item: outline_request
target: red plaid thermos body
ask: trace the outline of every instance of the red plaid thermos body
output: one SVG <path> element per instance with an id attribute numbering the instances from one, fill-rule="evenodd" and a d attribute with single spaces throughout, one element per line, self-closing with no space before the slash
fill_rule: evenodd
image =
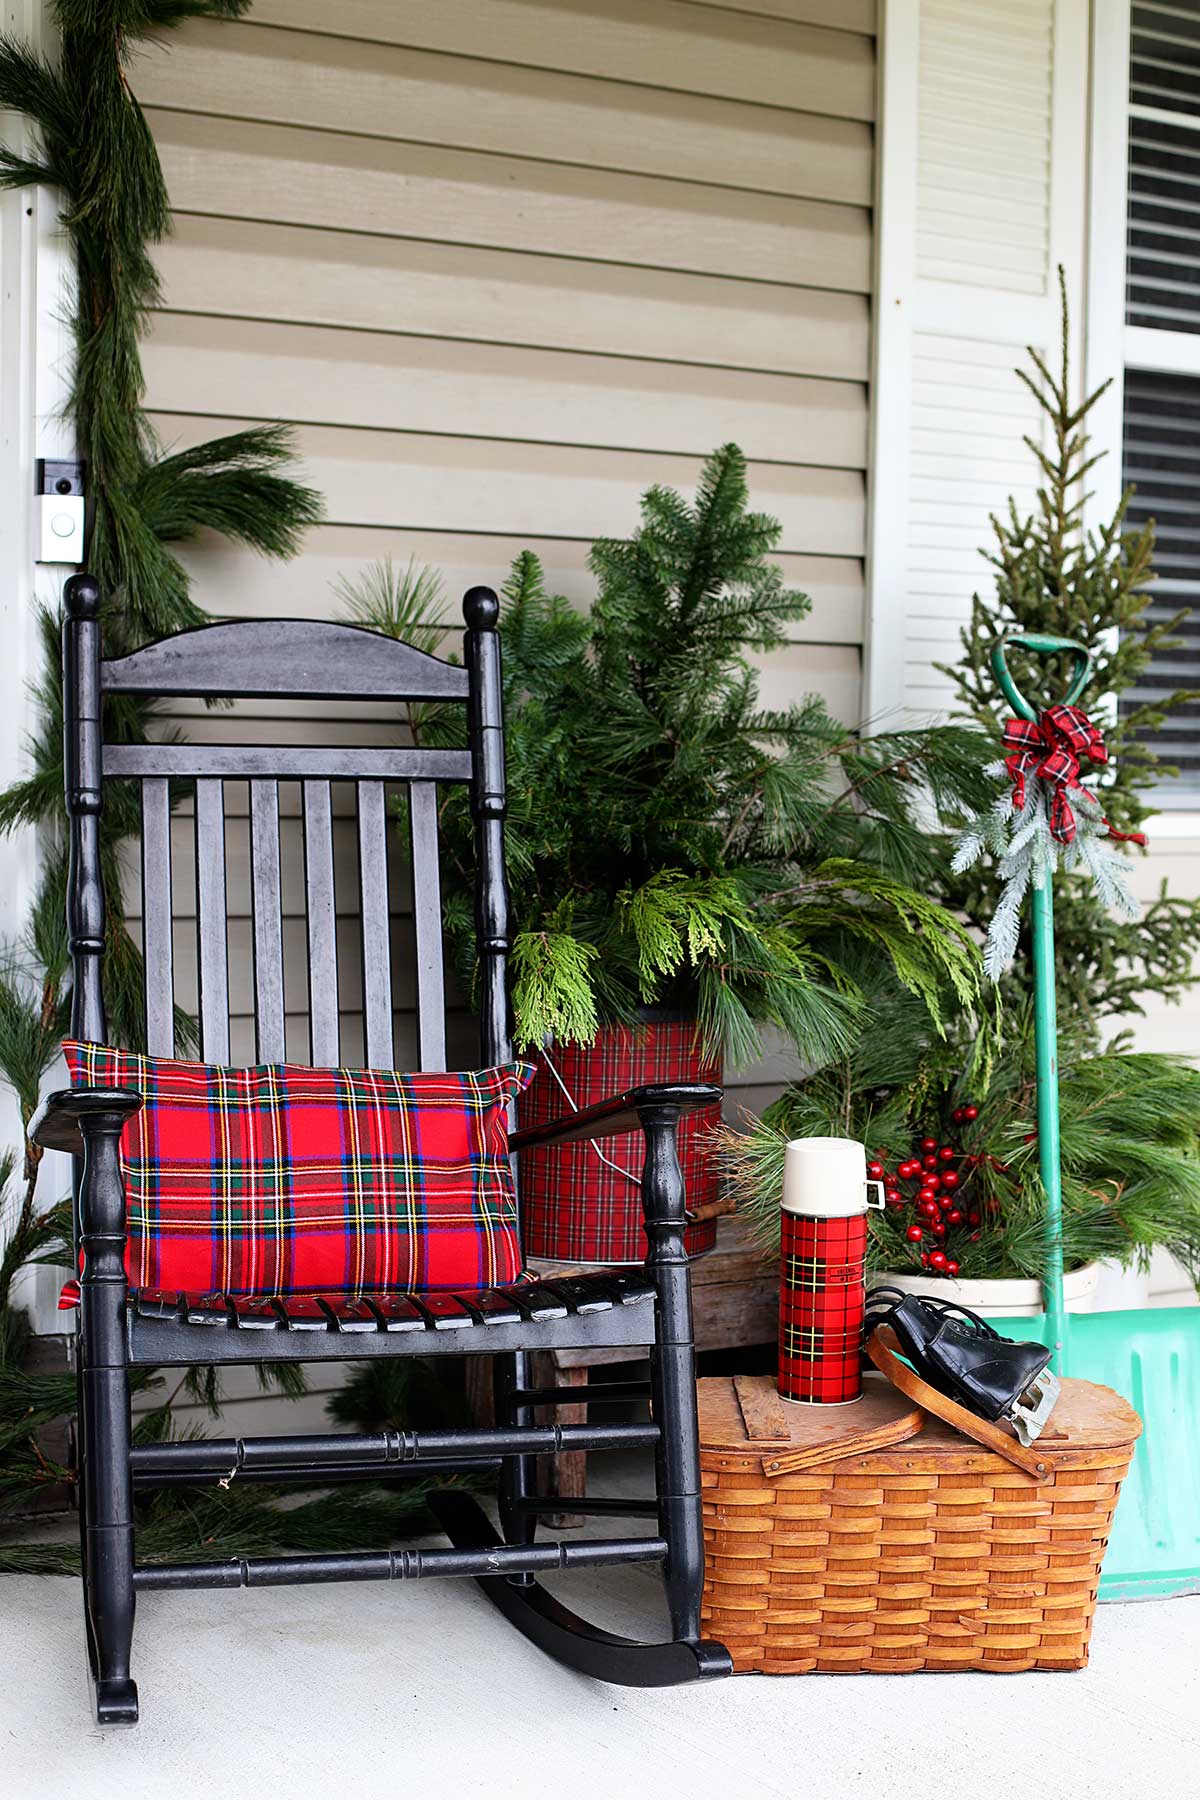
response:
<path id="1" fill-rule="evenodd" d="M 789 1142 L 786 1149 L 781 1222 L 781 1271 L 778 1391 L 785 1400 L 807 1404 L 846 1404 L 861 1398 L 861 1332 L 865 1306 L 864 1267 L 867 1236 L 868 1187 L 876 1188 L 876 1205 L 884 1205 L 882 1183 L 867 1180 L 865 1146 L 849 1139 L 811 1138 Z"/>

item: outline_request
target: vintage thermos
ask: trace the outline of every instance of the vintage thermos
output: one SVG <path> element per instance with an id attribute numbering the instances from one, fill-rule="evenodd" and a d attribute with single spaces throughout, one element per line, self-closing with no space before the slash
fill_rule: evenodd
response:
<path id="1" fill-rule="evenodd" d="M 884 1205 L 882 1182 L 867 1180 L 865 1146 L 850 1139 L 815 1137 L 791 1141 L 786 1146 L 781 1221 L 781 1274 L 778 1391 L 785 1400 L 809 1404 L 847 1404 L 862 1396 L 861 1335 L 865 1304 L 864 1267 L 867 1238 L 868 1188 L 876 1189 L 876 1206 Z"/>

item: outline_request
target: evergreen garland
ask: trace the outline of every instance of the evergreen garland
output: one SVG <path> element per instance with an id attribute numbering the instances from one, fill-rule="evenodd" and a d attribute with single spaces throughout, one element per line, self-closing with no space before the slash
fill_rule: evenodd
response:
<path id="1" fill-rule="evenodd" d="M 194 18 L 237 19 L 250 0 L 52 0 L 62 51 L 55 65 L 12 37 L 0 37 L 0 109 L 24 114 L 37 128 L 40 150 L 29 157 L 0 146 L 0 185 L 12 189 L 45 182 L 60 191 L 78 275 L 74 314 L 76 370 L 70 408 L 88 471 L 88 566 L 103 594 L 106 649 L 121 654 L 154 637 L 205 622 L 173 547 L 207 528 L 266 555 L 287 557 L 320 514 L 319 497 L 285 473 L 292 454 L 289 432 L 277 425 L 258 426 L 175 452 L 161 445 L 146 414 L 139 340 L 161 293 L 151 251 L 170 229 L 168 200 L 154 143 L 126 74 L 136 45 Z M 0 832 L 31 824 L 42 828 L 46 871 L 25 938 L 0 958 L 0 1074 L 15 1094 L 27 1124 L 69 1016 L 69 963 L 65 944 L 61 665 L 59 620 L 42 616 L 45 664 L 31 775 L 0 795 Z M 25 1372 L 29 1324 L 12 1299 L 19 1270 L 41 1261 L 70 1265 L 70 1203 L 47 1202 L 37 1193 L 41 1152 L 29 1143 L 0 1161 L 3 1249 L 0 1259 L 0 1521 L 71 1474 L 47 1458 L 37 1433 L 74 1408 L 74 1377 Z M 139 1551 L 148 1557 L 209 1554 L 226 1545 L 239 1551 L 332 1548 L 410 1528 L 424 1489 L 411 1486 L 392 1494 L 332 1495 L 280 1512 L 269 1489 L 192 1494 L 171 1489 L 139 1500 Z M 101 823 L 107 908 L 106 999 L 112 1040 L 137 1048 L 143 1044 L 141 957 L 121 913 L 118 859 L 122 841 L 139 827 L 136 797 L 111 789 Z M 0 1568 L 55 1572 L 78 1567 L 77 1544 L 0 1544 Z M 218 1411 L 215 1371 L 197 1370 L 138 1424 L 138 1442 L 169 1434 L 175 1395 L 184 1390 Z M 111 741 L 144 741 L 154 709 L 127 699 L 107 705 L 104 731 Z M 298 1369 L 263 1377 L 288 1392 L 303 1389 Z M 134 1389 L 158 1391 L 160 1377 L 134 1370 Z M 180 1043 L 194 1041 L 191 1021 L 179 1016 Z"/>
<path id="2" fill-rule="evenodd" d="M 1076 405 L 1070 400 L 1070 324 L 1063 273 L 1060 268 L 1062 339 L 1057 371 L 1029 348 L 1032 371 L 1015 371 L 1034 398 L 1049 428 L 1048 449 L 1025 437 L 1041 476 L 1035 511 L 1026 517 L 1010 499 L 1007 514 L 993 518 L 995 593 L 974 596 L 960 664 L 941 668 L 954 681 L 959 713 L 986 731 L 998 755 L 1005 708 L 989 663 L 993 644 L 1006 631 L 1043 632 L 1074 638 L 1092 652 L 1092 676 L 1078 703 L 1102 729 L 1110 758 L 1098 792 L 1105 817 L 1122 833 L 1136 832 L 1154 808 L 1153 787 L 1176 772 L 1163 764 L 1153 747 L 1153 734 L 1180 708 L 1199 697 L 1185 690 L 1114 713 L 1113 698 L 1134 690 L 1152 659 L 1180 646 L 1176 632 L 1187 610 L 1164 622 L 1147 624 L 1153 552 L 1153 524 L 1129 531 L 1125 523 L 1130 494 L 1123 495 L 1112 518 L 1093 532 L 1081 527 L 1088 477 L 1099 458 L 1088 450 L 1087 419 L 1108 383 Z M 1193 957 L 1200 929 L 1200 900 L 1168 894 L 1165 882 L 1157 899 L 1135 916 L 1114 916 L 1113 892 L 1097 889 L 1087 866 L 1056 874 L 1054 908 L 1060 1019 L 1086 1020 L 1089 1042 L 1097 1046 L 1104 1020 L 1143 1013 L 1146 994 L 1177 1002 L 1194 980 Z M 1004 878 L 994 866 L 972 868 L 968 880 L 950 885 L 947 896 L 984 932 L 995 914 Z M 1069 676 L 1064 659 L 1029 658 L 1015 651 L 1010 659 L 1017 686 L 1028 696 L 1059 697 Z M 1007 1003 L 1017 1005 L 1031 983 L 1028 927 L 1017 944 L 1015 968 L 1002 986 Z"/>

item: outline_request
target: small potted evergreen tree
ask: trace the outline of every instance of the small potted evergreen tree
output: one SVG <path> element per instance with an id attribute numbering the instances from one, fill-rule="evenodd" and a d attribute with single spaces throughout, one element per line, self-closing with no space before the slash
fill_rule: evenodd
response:
<path id="1" fill-rule="evenodd" d="M 976 995 L 977 953 L 963 925 L 927 895 L 938 855 L 930 849 L 929 817 L 984 793 L 978 735 L 959 726 L 865 737 L 839 723 L 811 696 L 776 711 L 761 705 L 754 658 L 780 646 L 811 605 L 769 560 L 781 527 L 749 507 L 743 454 L 730 444 L 708 459 L 693 503 L 662 487 L 644 495 L 640 527 L 629 540 L 597 542 L 590 557 L 598 593 L 588 616 L 547 592 L 536 557 L 519 556 L 504 590 L 501 618 L 508 741 L 508 855 L 515 931 L 512 960 L 517 1045 L 542 1065 L 525 1101 L 525 1118 L 554 1114 L 640 1081 L 709 1077 L 759 1056 L 761 1028 L 775 1028 L 802 1063 L 823 1064 L 854 1042 L 868 1001 L 860 972 L 886 969 L 939 1032 L 945 995 L 966 1008 Z M 570 1260 L 633 1260 L 643 1254 L 636 1150 L 586 1144 L 534 1153 L 521 1172 L 530 1252 Z M 430 595 L 379 570 L 350 595 L 359 620 L 402 636 L 451 626 Z M 445 917 L 469 983 L 473 950 L 469 916 L 470 824 L 463 800 L 447 797 L 442 817 L 451 852 Z M 711 1213 L 717 1176 L 702 1147 L 712 1122 L 699 1122 L 681 1136 L 691 1206 Z M 446 743 L 462 724 L 447 711 L 427 710 L 412 723 L 420 742 Z M 584 1191 L 589 1202 L 564 1211 L 558 1196 Z M 711 1217 L 693 1235 L 694 1249 L 712 1241 Z"/>

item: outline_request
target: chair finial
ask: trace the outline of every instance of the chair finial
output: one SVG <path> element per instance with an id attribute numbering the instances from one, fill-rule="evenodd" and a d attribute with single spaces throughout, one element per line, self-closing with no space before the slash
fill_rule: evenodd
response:
<path id="1" fill-rule="evenodd" d="M 496 593 L 488 587 L 476 586 L 467 591 L 463 599 L 463 614 L 469 629 L 485 631 L 495 630 L 499 618 L 500 604 Z"/>
<path id="2" fill-rule="evenodd" d="M 94 619 L 99 613 L 101 598 L 100 586 L 94 577 L 84 571 L 69 578 L 65 584 L 63 594 L 68 616 L 78 619 Z"/>

